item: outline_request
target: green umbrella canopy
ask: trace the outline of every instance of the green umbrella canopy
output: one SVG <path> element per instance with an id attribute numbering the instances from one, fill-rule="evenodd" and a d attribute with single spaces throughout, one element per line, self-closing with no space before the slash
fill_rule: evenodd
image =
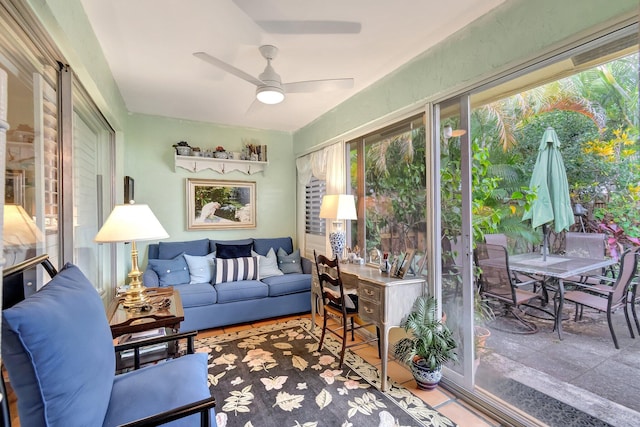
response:
<path id="1" fill-rule="evenodd" d="M 568 183 L 564 163 L 559 149 L 560 143 L 554 128 L 548 127 L 543 135 L 540 144 L 537 158 L 530 182 L 530 188 L 537 188 L 537 198 L 529 209 L 524 215 L 522 220 L 531 219 L 531 224 L 535 228 L 553 221 L 555 233 L 568 229 L 575 222 L 570 199 Z"/>

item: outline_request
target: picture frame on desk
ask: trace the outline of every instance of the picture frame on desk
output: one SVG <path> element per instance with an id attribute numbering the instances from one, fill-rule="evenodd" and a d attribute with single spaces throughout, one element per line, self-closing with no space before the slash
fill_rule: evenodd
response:
<path id="1" fill-rule="evenodd" d="M 398 265 L 397 273 L 396 271 L 395 276 L 397 277 L 403 279 L 411 268 L 413 259 L 415 255 L 416 251 L 415 249 L 408 249 L 404 256 Z"/>

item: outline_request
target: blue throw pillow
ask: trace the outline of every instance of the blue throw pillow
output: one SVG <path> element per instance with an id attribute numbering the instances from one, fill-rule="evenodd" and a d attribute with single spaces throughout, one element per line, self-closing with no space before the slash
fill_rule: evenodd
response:
<path id="1" fill-rule="evenodd" d="M 150 259 L 148 262 L 148 267 L 150 268 L 158 275 L 160 287 L 167 287 L 182 284 L 188 284 L 190 281 L 189 269 L 183 254 L 182 253 L 170 260 L 154 259 Z"/>
<path id="2" fill-rule="evenodd" d="M 11 384 L 17 395 L 21 426 L 71 425 L 94 426 L 102 426 L 106 414 L 114 380 L 115 356 L 112 337 L 102 301 L 98 293 L 80 270 L 72 264 L 67 264 L 51 281 L 37 292 L 11 308 L 2 311 L 2 360 L 7 368 Z"/>
<path id="3" fill-rule="evenodd" d="M 301 261 L 300 253 L 299 249 L 288 255 L 285 249 L 279 248 L 277 253 L 278 265 L 279 269 L 285 274 L 294 273 L 303 273 Z"/>
<path id="4" fill-rule="evenodd" d="M 229 245 L 217 243 L 216 246 L 216 258 L 227 259 L 245 257 L 251 257 L 252 243 L 246 244 Z"/>
<path id="5" fill-rule="evenodd" d="M 203 283 L 207 283 L 211 282 L 214 276 L 216 251 L 205 256 L 193 256 L 185 254 L 184 257 L 189 268 L 190 282 L 192 284 Z"/>
<path id="6" fill-rule="evenodd" d="M 258 257 L 259 261 L 258 267 L 259 271 L 258 279 L 260 280 L 264 278 L 275 276 L 283 275 L 284 274 L 278 267 L 278 262 L 277 257 L 272 247 L 267 253 L 266 256 L 261 255 L 256 252 L 252 252 L 252 256 Z"/>

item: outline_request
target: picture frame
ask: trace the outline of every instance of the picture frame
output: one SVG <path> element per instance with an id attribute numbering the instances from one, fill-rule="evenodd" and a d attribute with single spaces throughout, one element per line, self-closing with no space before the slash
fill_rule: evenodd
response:
<path id="1" fill-rule="evenodd" d="M 131 203 L 135 199 L 134 192 L 134 180 L 133 178 L 129 176 L 125 176 L 124 179 L 124 203 L 127 204 Z"/>
<path id="2" fill-rule="evenodd" d="M 187 230 L 226 229 L 256 228 L 256 183 L 248 181 L 230 181 L 206 179 L 193 179 L 186 178 Z"/>
<path id="3" fill-rule="evenodd" d="M 415 255 L 416 251 L 415 249 L 409 249 L 405 252 L 404 256 L 399 264 L 398 269 L 396 273 L 396 277 L 403 279 L 412 265 L 412 262 Z"/>

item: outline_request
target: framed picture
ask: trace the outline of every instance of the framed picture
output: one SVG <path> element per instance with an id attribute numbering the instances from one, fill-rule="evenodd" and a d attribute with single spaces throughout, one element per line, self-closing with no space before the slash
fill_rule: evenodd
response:
<path id="1" fill-rule="evenodd" d="M 398 267 L 397 271 L 396 276 L 403 279 L 412 265 L 413 260 L 416 250 L 414 249 L 408 249 L 401 261 Z"/>
<path id="2" fill-rule="evenodd" d="M 187 179 L 186 183 L 187 209 L 187 230 L 256 228 L 256 182 L 197 179 Z"/>
<path id="3" fill-rule="evenodd" d="M 124 203 L 127 204 L 134 200 L 134 179 L 129 176 L 125 176 L 124 179 Z"/>

